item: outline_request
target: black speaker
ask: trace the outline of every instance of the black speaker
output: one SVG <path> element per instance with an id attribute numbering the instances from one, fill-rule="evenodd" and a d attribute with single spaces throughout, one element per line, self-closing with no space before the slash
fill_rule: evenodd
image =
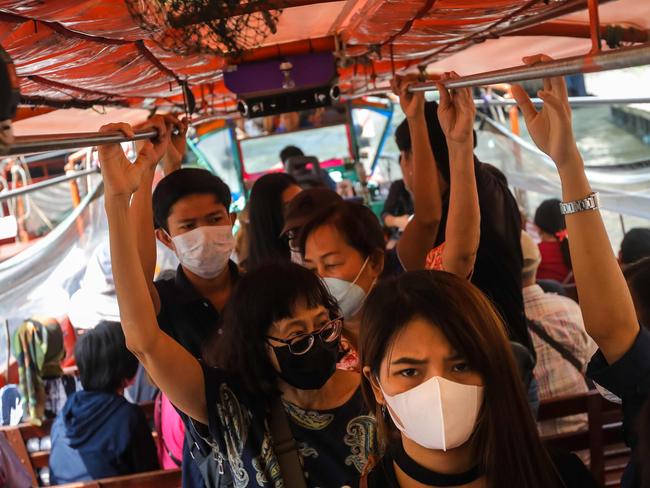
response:
<path id="1" fill-rule="evenodd" d="M 238 104 L 238 108 L 243 117 L 253 118 L 312 109 L 329 106 L 338 101 L 340 95 L 340 91 L 337 85 L 325 86 L 282 93 L 278 93 L 262 96 L 250 97 L 239 100 Z"/>

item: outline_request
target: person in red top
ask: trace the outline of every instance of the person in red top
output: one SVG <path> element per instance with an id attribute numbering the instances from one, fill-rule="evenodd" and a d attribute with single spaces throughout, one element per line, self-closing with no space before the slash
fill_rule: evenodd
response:
<path id="1" fill-rule="evenodd" d="M 550 199 L 542 202 L 536 211 L 534 218 L 534 222 L 538 229 L 541 240 L 539 247 L 542 258 L 537 275 L 537 280 L 554 280 L 564 284 L 572 281 L 572 269 L 565 220 L 561 213 L 558 199 Z"/>

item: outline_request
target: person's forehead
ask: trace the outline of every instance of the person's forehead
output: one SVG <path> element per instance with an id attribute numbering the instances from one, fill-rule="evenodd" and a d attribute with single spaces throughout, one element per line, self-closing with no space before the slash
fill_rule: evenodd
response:
<path id="1" fill-rule="evenodd" d="M 178 217 L 190 215 L 195 215 L 199 216 L 221 211 L 227 211 L 224 205 L 218 201 L 216 195 L 205 193 L 187 195 L 177 200 L 170 209 L 169 217 Z"/>
<path id="2" fill-rule="evenodd" d="M 425 358 L 442 358 L 449 355 L 452 351 L 452 347 L 440 328 L 428 321 L 422 318 L 415 318 L 407 323 L 394 337 L 388 351 L 392 361 L 400 357 Z"/>
<path id="3" fill-rule="evenodd" d="M 311 252 L 322 254 L 333 252 L 343 252 L 351 248 L 345 241 L 339 230 L 331 223 L 326 223 L 316 228 L 308 237 L 306 243 L 306 253 L 309 254 Z"/>

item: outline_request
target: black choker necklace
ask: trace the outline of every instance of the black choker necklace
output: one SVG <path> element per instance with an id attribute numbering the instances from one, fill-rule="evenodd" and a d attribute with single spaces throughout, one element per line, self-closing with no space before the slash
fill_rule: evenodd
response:
<path id="1" fill-rule="evenodd" d="M 401 443 L 392 450 L 393 460 L 405 474 L 416 481 L 425 485 L 440 487 L 450 487 L 461 486 L 472 482 L 478 479 L 482 474 L 478 466 L 475 466 L 466 472 L 454 474 L 444 474 L 432 471 L 420 465 L 407 455 Z"/>

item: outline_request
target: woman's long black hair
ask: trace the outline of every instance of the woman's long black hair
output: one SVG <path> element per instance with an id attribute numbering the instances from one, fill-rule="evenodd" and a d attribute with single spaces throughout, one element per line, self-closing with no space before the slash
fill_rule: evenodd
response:
<path id="1" fill-rule="evenodd" d="M 250 193 L 249 226 L 250 235 L 249 244 L 249 252 L 247 266 L 249 270 L 274 261 L 290 261 L 290 249 L 287 241 L 280 236 L 284 223 L 284 209 L 282 199 L 283 192 L 289 187 L 297 184 L 293 177 L 285 173 L 266 174 L 256 181 Z"/>
<path id="2" fill-rule="evenodd" d="M 224 311 L 222 319 L 222 333 L 215 335 L 203 354 L 205 360 L 209 365 L 221 368 L 240 379 L 249 394 L 268 400 L 277 393 L 276 381 L 278 376 L 270 361 L 267 349 L 267 341 L 268 331 L 274 322 L 291 317 L 300 303 L 310 308 L 324 306 L 329 312 L 330 318 L 335 319 L 339 314 L 338 305 L 323 283 L 314 273 L 299 265 L 289 262 L 278 262 L 262 266 L 247 273 L 240 279 Z"/>

